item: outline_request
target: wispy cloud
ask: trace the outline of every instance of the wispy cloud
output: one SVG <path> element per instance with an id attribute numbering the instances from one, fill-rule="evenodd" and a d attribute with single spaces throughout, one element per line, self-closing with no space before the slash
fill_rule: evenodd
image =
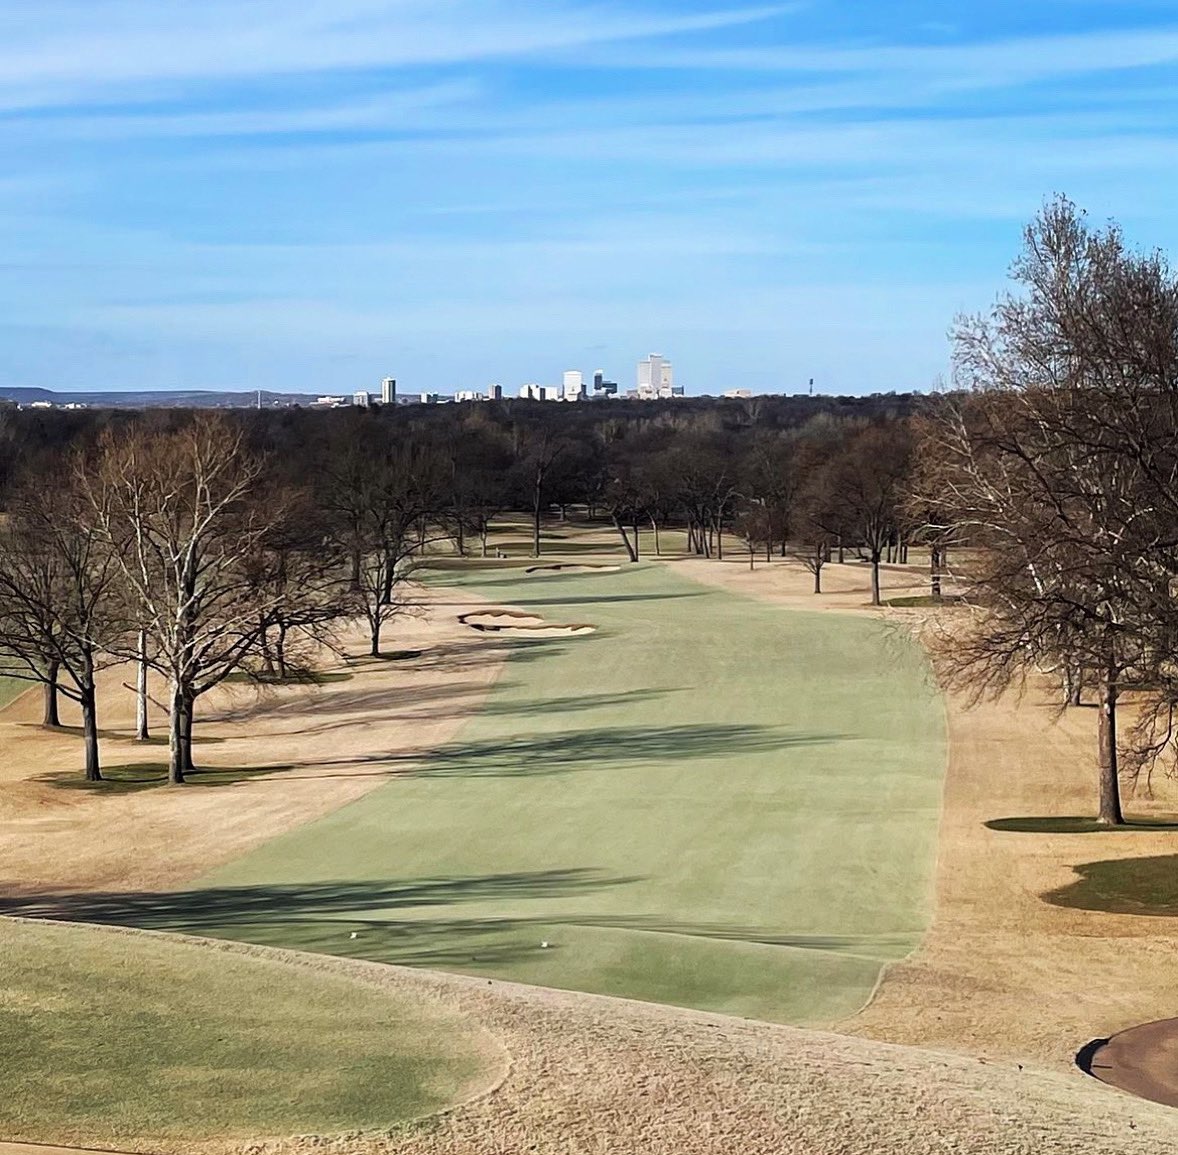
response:
<path id="1" fill-rule="evenodd" d="M 36 6 L 0 8 L 0 41 L 6 45 L 0 64 L 0 92 L 9 91 L 21 105 L 38 98 L 48 102 L 55 86 L 60 86 L 59 101 L 75 102 L 81 93 L 113 88 L 125 92 L 137 85 L 363 69 L 466 63 L 746 25 L 784 12 L 789 6 L 723 7 L 693 14 L 660 14 L 620 5 L 551 0 L 543 5 L 522 5 L 512 0 L 304 0 L 295 6 L 284 0 L 206 0 L 199 4 L 161 4 L 151 0 L 44 0 Z"/>
<path id="2" fill-rule="evenodd" d="M 9 172 L 0 178 L 0 312 L 8 326 L 0 372 L 85 371 L 88 381 L 291 384 L 341 390 L 383 369 L 424 387 L 540 376 L 586 348 L 623 380 L 630 360 L 657 346 L 674 356 L 693 385 L 760 385 L 818 374 L 833 388 L 922 386 L 945 365 L 944 327 L 954 311 L 987 303 L 1017 245 L 1020 224 L 1056 189 L 1123 221 L 1144 243 L 1178 244 L 1171 203 L 1178 172 L 1177 27 L 1169 13 L 1102 0 L 1054 6 L 1051 28 L 1010 4 L 963 0 L 946 26 L 937 0 L 779 4 L 743 0 L 315 0 L 216 0 L 166 5 L 152 0 L 46 0 L 0 6 L 0 148 Z"/>

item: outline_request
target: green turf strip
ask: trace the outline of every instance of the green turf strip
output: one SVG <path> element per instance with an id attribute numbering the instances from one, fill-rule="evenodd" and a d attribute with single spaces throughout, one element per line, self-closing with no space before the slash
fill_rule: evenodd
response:
<path id="1" fill-rule="evenodd" d="M 789 1022 L 829 1021 L 863 1005 L 883 965 L 913 950 L 928 923 L 945 746 L 942 710 L 915 645 L 870 617 L 792 612 L 689 582 L 656 565 L 608 574 L 535 577 L 446 573 L 439 579 L 559 622 L 594 623 L 594 636 L 520 642 L 487 707 L 436 757 L 400 766 L 403 775 L 358 802 L 263 847 L 206 877 L 203 889 L 104 912 L 145 924 L 706 1008 Z"/>
<path id="2" fill-rule="evenodd" d="M 5 677 L 0 677 L 0 708 L 7 706 L 19 696 L 32 688 L 37 684 L 28 680 Z"/>
<path id="3" fill-rule="evenodd" d="M 348 980 L 196 946 L 75 927 L 36 926 L 0 919 L 0 1137 L 11 1140 L 112 1145 L 144 1139 L 242 1139 L 387 1127 L 449 1105 L 487 1072 L 490 1060 L 479 1053 L 478 1041 L 452 1015 Z"/>

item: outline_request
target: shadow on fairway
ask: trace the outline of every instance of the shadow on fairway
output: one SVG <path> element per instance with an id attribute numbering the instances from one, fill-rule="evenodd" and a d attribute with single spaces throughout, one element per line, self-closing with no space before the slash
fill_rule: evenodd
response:
<path id="1" fill-rule="evenodd" d="M 832 743 L 841 740 L 841 735 L 790 734 L 777 727 L 699 724 L 662 727 L 609 727 L 515 738 L 492 739 L 444 747 L 408 773 L 412 777 L 535 777 L 581 770 L 606 769 L 650 763 L 682 762 L 718 756 L 733 756 Z"/>
<path id="2" fill-rule="evenodd" d="M 451 745 L 429 754 L 380 751 L 331 761 L 320 758 L 254 767 L 258 783 L 282 783 L 281 771 L 319 770 L 299 777 L 313 779 L 382 775 L 409 778 L 543 777 L 580 771 L 631 768 L 653 763 L 684 764 L 697 759 L 783 751 L 793 748 L 837 743 L 847 736 L 839 734 L 791 734 L 778 727 L 697 724 L 665 727 L 611 727 L 510 738 L 496 738 Z M 321 732 L 349 724 L 344 722 L 307 729 L 302 733 Z M 543 708 L 534 709 L 526 703 L 521 712 L 544 713 Z"/>
<path id="3" fill-rule="evenodd" d="M 334 919 L 351 914 L 371 915 L 374 911 L 391 912 L 472 902 L 562 898 L 642 881 L 636 877 L 610 876 L 594 869 L 578 868 L 475 876 L 220 887 L 166 893 L 83 893 L 41 892 L 0 897 L 0 914 L 156 929 L 183 930 L 195 933 L 242 924 L 288 925 L 306 919 Z"/>
<path id="4" fill-rule="evenodd" d="M 1161 831 L 1178 831 L 1178 821 L 1146 818 L 1128 820 L 1125 824 L 1117 826 L 1102 825 L 1092 818 L 1083 816 L 1027 816 L 990 820 L 984 824 L 988 829 L 1006 832 L 1056 834 L 1074 834 Z"/>
<path id="5" fill-rule="evenodd" d="M 1067 908 L 1146 916 L 1178 916 L 1178 855 L 1159 856 L 1100 861 L 1083 864 L 1072 868 L 1079 877 L 1076 881 L 1042 895 L 1043 900 L 1053 905 Z"/>
<path id="6" fill-rule="evenodd" d="M 686 692 L 687 687 L 657 690 L 642 690 L 619 693 L 603 693 L 561 697 L 532 701 L 492 701 L 483 706 L 479 712 L 484 715 L 503 716 L 529 716 L 578 712 L 600 708 L 623 707 L 645 703 L 660 699 L 670 694 Z"/>

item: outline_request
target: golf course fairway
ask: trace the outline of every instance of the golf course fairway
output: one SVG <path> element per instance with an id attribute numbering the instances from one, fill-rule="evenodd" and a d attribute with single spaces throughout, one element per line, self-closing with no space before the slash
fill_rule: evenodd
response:
<path id="1" fill-rule="evenodd" d="M 943 711 L 917 646 L 871 616 L 794 612 L 696 584 L 656 564 L 612 573 L 536 577 L 500 571 L 447 572 L 436 579 L 553 622 L 592 623 L 593 635 L 518 642 L 488 704 L 446 749 L 400 772 L 375 792 L 204 877 L 199 887 L 137 910 L 128 921 L 200 934 L 682 1005 L 795 1024 L 826 1022 L 853 1013 L 867 1001 L 882 967 L 914 950 L 928 924 L 945 749 Z"/>

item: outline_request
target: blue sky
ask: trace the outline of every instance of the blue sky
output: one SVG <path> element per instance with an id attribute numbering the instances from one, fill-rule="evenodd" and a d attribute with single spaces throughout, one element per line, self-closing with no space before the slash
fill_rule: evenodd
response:
<path id="1" fill-rule="evenodd" d="M 1001 287 L 1024 225 L 1050 193 L 1064 191 L 1099 220 L 1114 216 L 1139 244 L 1178 250 L 1178 6 L 1171 0 L 961 0 L 816 0 L 744 4 L 690 0 L 131 0 L 0 0 L 0 384 L 61 388 L 269 388 L 350 392 L 395 374 L 407 392 L 555 380 L 565 368 L 597 369 L 632 385 L 636 360 L 653 350 L 667 355 L 690 393 L 733 388 L 850 392 L 931 387 L 949 363 L 945 332 L 956 311 L 983 309 Z"/>

